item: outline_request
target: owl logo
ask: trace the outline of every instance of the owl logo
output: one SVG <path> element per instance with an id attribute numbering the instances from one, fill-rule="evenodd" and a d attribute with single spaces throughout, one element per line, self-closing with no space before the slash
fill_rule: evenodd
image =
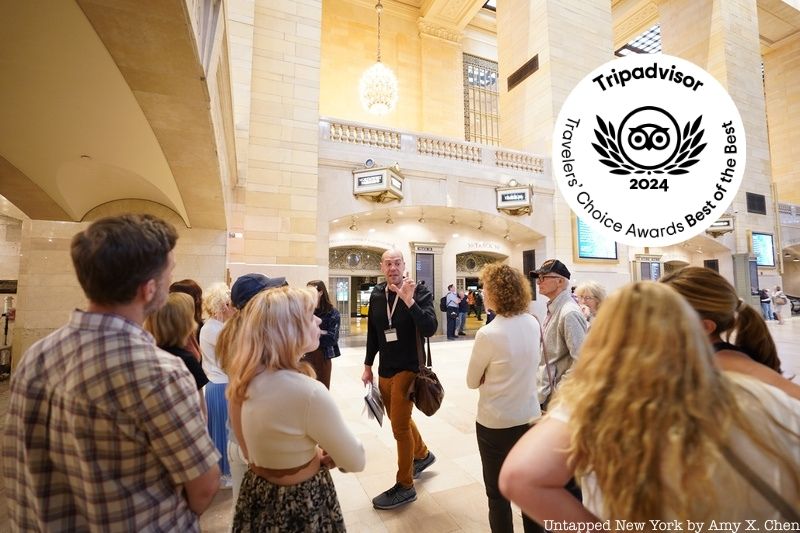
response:
<path id="1" fill-rule="evenodd" d="M 697 158 L 707 145 L 701 141 L 705 131 L 700 128 L 702 116 L 688 123 L 681 129 L 673 116 L 662 108 L 651 106 L 643 106 L 632 111 L 615 127 L 610 121 L 606 122 L 600 116 L 596 117 L 599 129 L 594 130 L 597 143 L 591 143 L 600 158 L 600 162 L 609 167 L 612 174 L 626 175 L 633 174 L 664 174 L 675 175 L 689 173 L 687 169 L 698 162 Z"/>

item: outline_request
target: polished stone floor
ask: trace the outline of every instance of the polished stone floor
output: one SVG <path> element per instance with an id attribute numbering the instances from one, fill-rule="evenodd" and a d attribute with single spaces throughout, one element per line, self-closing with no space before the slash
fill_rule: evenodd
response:
<path id="1" fill-rule="evenodd" d="M 478 392 L 467 389 L 464 382 L 466 366 L 473 343 L 470 336 L 458 341 L 435 342 L 432 346 L 434 367 L 445 387 L 446 397 L 442 409 L 430 419 L 415 411 L 414 417 L 424 439 L 439 460 L 417 480 L 418 501 L 393 511 L 375 511 L 371 505 L 371 498 L 394 483 L 395 465 L 395 445 L 388 422 L 382 427 L 362 413 L 363 389 L 360 383 L 364 348 L 353 346 L 342 349 L 342 356 L 334 361 L 331 390 L 349 425 L 364 443 L 367 451 L 367 466 L 364 472 L 353 474 L 333 473 L 348 530 L 352 532 L 423 532 L 488 531 L 487 507 L 475 434 L 474 421 Z M 800 375 L 800 316 L 780 325 L 770 323 L 786 372 Z M 221 533 L 228 532 L 232 513 L 231 490 L 223 490 L 218 493 L 211 508 L 201 518 L 203 531 Z M 0 494 L 0 531 L 8 530 L 5 499 Z M 0 383 L 0 414 L 6 412 L 8 383 Z M 521 520 L 516 512 L 516 530 L 522 531 Z"/>

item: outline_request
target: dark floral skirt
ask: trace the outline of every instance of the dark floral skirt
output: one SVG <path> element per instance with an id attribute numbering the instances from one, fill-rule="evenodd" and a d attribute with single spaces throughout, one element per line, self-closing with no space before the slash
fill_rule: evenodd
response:
<path id="1" fill-rule="evenodd" d="M 235 509 L 232 531 L 245 533 L 268 532 L 282 533 L 307 532 L 329 532 L 334 533 L 346 531 L 343 517 L 333 481 L 328 470 L 322 467 L 315 476 L 297 485 L 285 486 L 274 484 L 260 477 L 249 470 L 244 475 Z"/>

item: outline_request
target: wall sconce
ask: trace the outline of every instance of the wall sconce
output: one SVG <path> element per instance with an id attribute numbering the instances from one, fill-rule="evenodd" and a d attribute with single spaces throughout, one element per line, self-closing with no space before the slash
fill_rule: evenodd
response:
<path id="1" fill-rule="evenodd" d="M 357 231 L 358 229 L 358 227 L 356 223 L 355 217 L 351 218 L 352 222 L 349 228 L 352 231 Z"/>
<path id="2" fill-rule="evenodd" d="M 449 223 L 450 225 L 454 225 L 456 224 L 456 220 L 455 215 L 451 215 L 451 221 Z"/>
<path id="3" fill-rule="evenodd" d="M 390 213 L 387 209 L 387 217 L 385 221 L 386 224 L 392 224 L 394 223 Z"/>

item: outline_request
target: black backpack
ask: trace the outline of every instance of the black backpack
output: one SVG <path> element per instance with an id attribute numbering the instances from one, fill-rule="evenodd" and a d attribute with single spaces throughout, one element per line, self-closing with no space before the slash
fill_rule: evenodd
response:
<path id="1" fill-rule="evenodd" d="M 447 311 L 447 294 L 440 299 L 440 311 L 445 312 Z"/>

